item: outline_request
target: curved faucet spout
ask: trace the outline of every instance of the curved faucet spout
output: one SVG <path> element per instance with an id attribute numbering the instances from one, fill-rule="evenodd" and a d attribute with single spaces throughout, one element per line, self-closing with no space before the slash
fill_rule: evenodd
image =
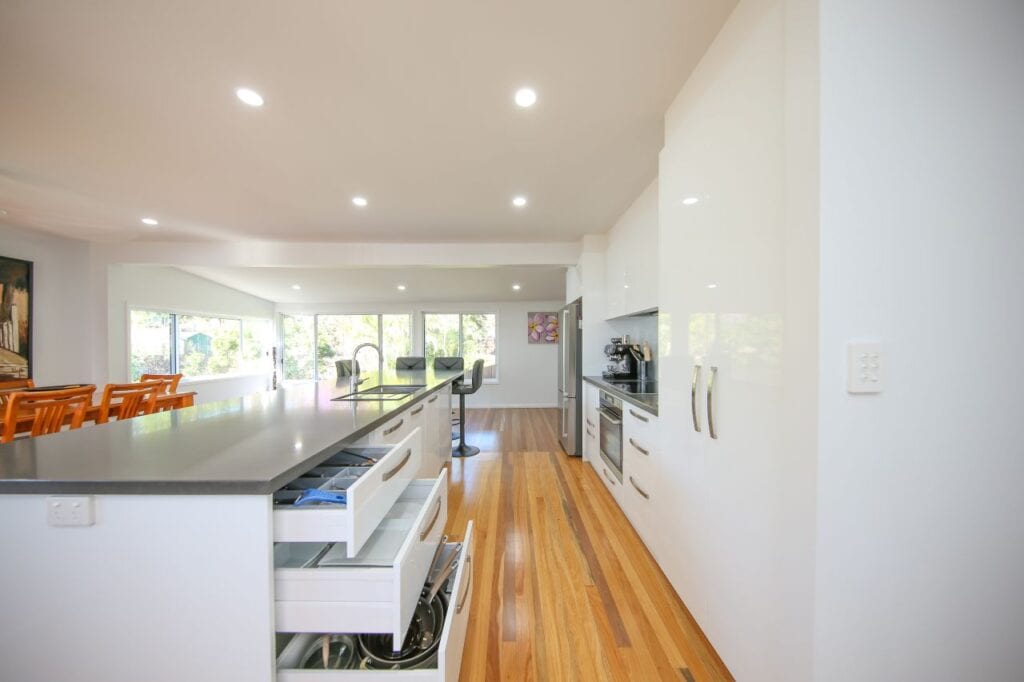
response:
<path id="1" fill-rule="evenodd" d="M 351 357 L 351 362 L 350 389 L 352 393 L 358 392 L 358 387 L 364 380 L 360 378 L 359 366 L 357 360 L 358 351 L 366 347 L 372 348 L 377 352 L 378 358 L 378 380 L 383 382 L 383 357 L 380 348 L 375 344 L 367 342 L 358 345 L 354 350 Z"/>

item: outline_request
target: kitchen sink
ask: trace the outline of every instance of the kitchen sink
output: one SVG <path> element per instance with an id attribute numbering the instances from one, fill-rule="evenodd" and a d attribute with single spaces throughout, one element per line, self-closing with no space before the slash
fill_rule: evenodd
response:
<path id="1" fill-rule="evenodd" d="M 379 385 L 359 390 L 356 392 L 344 395 L 332 400 L 339 401 L 389 400 L 397 401 L 401 400 L 421 389 L 426 387 L 426 385 Z"/>

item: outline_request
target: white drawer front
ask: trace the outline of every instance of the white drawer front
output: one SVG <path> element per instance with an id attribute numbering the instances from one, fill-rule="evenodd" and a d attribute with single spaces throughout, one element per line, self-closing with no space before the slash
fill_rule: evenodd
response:
<path id="1" fill-rule="evenodd" d="M 657 425 L 657 416 L 641 408 L 635 406 L 628 403 L 623 403 L 623 420 L 624 432 L 632 432 L 642 437 L 653 440 Z"/>
<path id="2" fill-rule="evenodd" d="M 469 521 L 460 561 L 450 585 L 449 603 L 439 645 L 436 667 L 411 670 L 372 671 L 366 670 L 349 670 L 323 671 L 298 669 L 303 653 L 319 638 L 319 634 L 299 634 L 292 639 L 281 652 L 277 660 L 277 682 L 311 682 L 315 680 L 326 682 L 356 682 L 368 680 L 393 680 L 397 682 L 458 682 L 467 631 L 472 598 L 473 578 L 473 522 Z"/>
<path id="3" fill-rule="evenodd" d="M 410 410 L 404 412 L 387 423 L 375 431 L 372 438 L 374 444 L 390 444 L 399 442 L 409 434 L 414 428 L 414 423 L 422 414 L 412 415 L 411 412 L 422 409 L 423 403 L 415 406 Z"/>
<path id="4" fill-rule="evenodd" d="M 414 430 L 395 446 L 347 490 L 347 504 L 343 507 L 320 506 L 279 508 L 274 510 L 274 541 L 279 542 L 346 542 L 350 558 L 356 556 L 381 521 L 419 471 L 422 454 L 422 430 Z"/>
<path id="5" fill-rule="evenodd" d="M 393 633 L 398 647 L 405 635 L 447 518 L 447 480 L 443 473 L 435 480 L 415 481 L 398 501 L 393 512 L 386 517 L 361 554 L 343 565 L 303 568 L 281 567 L 275 569 L 276 629 L 281 632 L 354 632 Z M 278 545 L 274 551 L 280 558 L 291 552 L 308 552 L 312 555 L 317 548 L 306 545 Z M 403 510 L 415 508 L 415 516 Z"/>

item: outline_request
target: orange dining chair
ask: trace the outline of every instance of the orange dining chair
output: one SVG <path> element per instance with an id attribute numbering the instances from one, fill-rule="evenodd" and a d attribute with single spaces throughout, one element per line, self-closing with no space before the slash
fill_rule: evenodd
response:
<path id="1" fill-rule="evenodd" d="M 71 420 L 69 425 L 71 429 L 81 428 L 87 409 L 91 406 L 93 395 L 96 389 L 94 385 L 50 391 L 14 392 L 8 396 L 0 442 L 7 443 L 14 439 L 18 426 L 19 419 L 31 414 L 32 420 L 30 435 L 34 437 L 61 431 L 70 412 Z"/>
<path id="2" fill-rule="evenodd" d="M 155 410 L 157 397 L 163 390 L 163 383 L 159 381 L 148 381 L 135 383 L 115 384 L 107 384 L 104 389 L 96 421 L 97 425 L 109 422 L 112 407 L 117 406 L 116 417 L 119 421 L 137 416 L 152 414 Z"/>
<path id="3" fill-rule="evenodd" d="M 33 379 L 16 379 L 12 380 L 0 381 L 0 408 L 6 405 L 8 399 L 11 394 L 17 391 L 28 388 L 34 388 L 35 385 Z"/>
<path id="4" fill-rule="evenodd" d="M 178 386 L 183 376 L 180 372 L 176 374 L 142 374 L 139 380 L 140 382 L 155 381 L 159 381 L 164 382 L 164 389 L 160 392 L 163 394 L 170 393 L 172 394 L 177 392 Z"/>

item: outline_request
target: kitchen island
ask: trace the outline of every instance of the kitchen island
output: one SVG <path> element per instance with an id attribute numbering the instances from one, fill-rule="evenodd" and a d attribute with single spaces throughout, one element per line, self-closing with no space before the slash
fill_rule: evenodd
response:
<path id="1" fill-rule="evenodd" d="M 450 383 L 464 373 L 427 370 L 367 374 L 361 391 L 382 384 L 404 387 L 395 399 L 337 400 L 349 392 L 348 379 L 303 385 L 0 445 L 0 532 L 5 548 L 0 564 L 0 679 L 91 681 L 168 680 L 273 680 L 276 676 L 276 642 L 294 632 L 378 632 L 403 637 L 447 517 L 447 472 L 441 468 L 450 447 Z M 349 472 L 361 464 L 345 504 L 302 507 L 274 502 L 283 489 L 319 487 L 324 472 Z M 316 542 L 337 545 L 348 570 L 280 569 L 280 548 Z M 461 657 L 461 641 L 447 653 L 449 672 Z M 314 585 L 335 595 L 324 600 L 306 594 Z M 456 591 L 463 579 L 461 566 L 449 590 Z M 469 537 L 462 562 L 468 565 Z"/>

